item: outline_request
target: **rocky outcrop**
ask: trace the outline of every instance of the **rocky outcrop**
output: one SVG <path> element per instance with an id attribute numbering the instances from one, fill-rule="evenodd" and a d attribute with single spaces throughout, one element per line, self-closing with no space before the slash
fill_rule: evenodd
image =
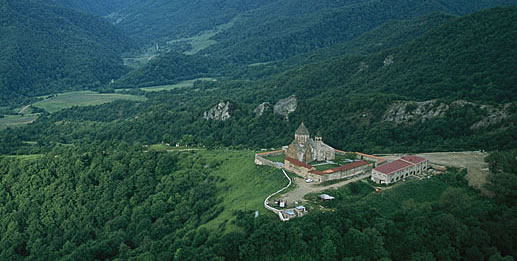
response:
<path id="1" fill-rule="evenodd" d="M 269 102 L 263 102 L 255 108 L 254 112 L 258 118 L 264 114 L 264 112 L 271 110 L 272 106 Z"/>
<path id="2" fill-rule="evenodd" d="M 481 108 L 486 110 L 488 115 L 481 120 L 473 124 L 470 128 L 470 129 L 475 130 L 485 128 L 499 123 L 508 118 L 510 114 L 509 112 L 510 104 L 506 104 L 503 108 L 504 109 L 499 109 L 489 105 L 482 105 Z"/>
<path id="3" fill-rule="evenodd" d="M 398 102 L 391 105 L 385 113 L 383 117 L 383 121 L 388 121 L 393 122 L 397 124 L 407 123 L 424 122 L 430 119 L 436 118 L 444 115 L 447 110 L 449 109 L 449 105 L 442 103 L 440 103 L 435 100 L 429 100 L 431 101 L 417 102 Z"/>
<path id="4" fill-rule="evenodd" d="M 288 118 L 289 113 L 296 111 L 297 105 L 297 99 L 295 95 L 292 95 L 287 98 L 279 100 L 274 106 L 274 113 L 276 114 L 283 115 L 287 120 Z"/>
<path id="5" fill-rule="evenodd" d="M 216 105 L 209 110 L 204 112 L 203 118 L 207 120 L 219 120 L 224 121 L 231 118 L 231 113 L 233 108 L 233 104 L 228 101 L 224 102 L 225 101 L 222 101 Z"/>
<path id="6" fill-rule="evenodd" d="M 476 107 L 484 111 L 484 115 L 481 120 L 477 121 L 469 127 L 474 130 L 488 127 L 499 123 L 510 116 L 509 112 L 510 104 L 506 104 L 501 109 L 490 105 L 482 105 L 462 100 L 455 101 L 448 104 L 434 100 L 429 101 L 419 102 L 398 102 L 391 105 L 383 115 L 382 120 L 392 122 L 396 124 L 413 124 L 419 122 L 424 122 L 439 117 L 444 116 L 447 111 L 452 107 L 458 107 L 471 106 Z"/>
<path id="7" fill-rule="evenodd" d="M 386 57 L 385 58 L 383 62 L 384 66 L 389 66 L 393 64 L 394 62 L 394 56 L 392 55 L 390 55 Z"/>

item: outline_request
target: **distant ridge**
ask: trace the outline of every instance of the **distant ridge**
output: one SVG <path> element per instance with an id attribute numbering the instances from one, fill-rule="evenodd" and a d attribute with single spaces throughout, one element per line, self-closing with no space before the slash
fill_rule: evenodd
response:
<path id="1" fill-rule="evenodd" d="M 120 31 L 101 19 L 60 7 L 47 5 L 39 1 L 9 1 L 3 1 L 0 7 L 2 11 L 0 31 L 0 73 L 0 105 L 22 100 L 26 97 L 36 96 L 64 90 L 92 88 L 99 86 L 127 72 L 120 57 L 121 53 L 135 47 L 134 42 L 123 35 Z"/>

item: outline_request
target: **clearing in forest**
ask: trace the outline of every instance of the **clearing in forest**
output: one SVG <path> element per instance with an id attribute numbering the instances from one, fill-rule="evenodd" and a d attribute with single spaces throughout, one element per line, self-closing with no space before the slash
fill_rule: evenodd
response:
<path id="1" fill-rule="evenodd" d="M 146 99 L 145 97 L 132 95 L 113 93 L 99 93 L 91 91 L 75 91 L 73 92 L 67 92 L 51 96 L 45 100 L 39 101 L 33 104 L 33 106 L 43 109 L 51 113 L 58 111 L 62 109 L 70 108 L 74 106 L 83 106 L 98 105 L 111 102 L 117 100 L 125 100 L 142 101 Z"/>

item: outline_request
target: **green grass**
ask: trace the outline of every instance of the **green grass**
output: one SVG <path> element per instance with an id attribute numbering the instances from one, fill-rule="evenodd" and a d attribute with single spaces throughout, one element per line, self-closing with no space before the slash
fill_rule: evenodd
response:
<path id="1" fill-rule="evenodd" d="M 99 93 L 91 91 L 76 91 L 70 92 L 62 93 L 50 98 L 34 103 L 33 106 L 43 109 L 51 113 L 64 109 L 69 108 L 75 106 L 83 106 L 98 105 L 111 102 L 117 100 L 127 100 L 140 101 L 145 100 L 145 97 L 132 95 L 112 93 Z"/>
<path id="2" fill-rule="evenodd" d="M 238 229 L 235 225 L 231 224 L 236 210 L 249 210 L 253 211 L 258 210 L 260 215 L 270 215 L 273 213 L 263 208 L 263 202 L 267 196 L 287 185 L 288 182 L 281 170 L 265 166 L 256 166 L 254 163 L 254 151 L 248 151 L 218 150 L 214 151 L 208 150 L 195 153 L 203 153 L 206 157 L 222 162 L 212 174 L 212 175 L 221 177 L 225 180 L 218 184 L 218 197 L 222 202 L 224 209 L 217 217 L 205 225 L 209 229 L 217 229 L 223 224 L 225 224 L 225 231 L 229 232 Z"/>
<path id="3" fill-rule="evenodd" d="M 314 166 L 318 171 L 322 171 L 330 169 L 337 167 L 339 167 L 339 165 L 335 164 L 326 164 L 322 165 Z"/>
<path id="4" fill-rule="evenodd" d="M 264 157 L 264 158 L 274 162 L 279 162 L 283 163 L 285 159 L 285 154 L 281 154 L 281 155 L 270 156 Z"/>
<path id="5" fill-rule="evenodd" d="M 189 88 L 193 87 L 194 82 L 197 81 L 211 81 L 216 80 L 213 78 L 206 77 L 202 78 L 197 78 L 195 79 L 182 81 L 178 83 L 169 85 L 163 85 L 146 87 L 140 88 L 142 90 L 148 92 L 166 91 L 181 88 Z"/>
<path id="6" fill-rule="evenodd" d="M 206 150 L 205 148 L 197 147 L 186 147 L 182 146 L 178 147 L 173 146 L 162 143 L 158 144 L 146 145 L 145 149 L 143 150 L 156 151 L 158 152 L 163 151 L 193 151 Z"/>
<path id="7" fill-rule="evenodd" d="M 394 185 L 390 188 L 378 193 L 372 193 L 361 200 L 358 204 L 371 206 L 371 207 L 376 209 L 380 212 L 387 215 L 391 214 L 400 209 L 403 203 L 404 202 L 410 200 L 417 204 L 436 201 L 440 199 L 441 194 L 450 186 L 437 178 L 430 178 L 432 179 L 415 180 L 398 183 Z"/>
<path id="8" fill-rule="evenodd" d="M 234 18 L 228 23 L 216 26 L 216 28 L 212 30 L 206 30 L 195 36 L 186 38 L 176 39 L 169 41 L 168 44 L 174 44 L 180 42 L 185 42 L 190 44 L 192 48 L 189 50 L 183 53 L 187 55 L 192 55 L 197 53 L 207 48 L 212 45 L 217 43 L 217 41 L 210 39 L 214 36 L 230 28 L 234 25 L 238 18 Z"/>
<path id="9" fill-rule="evenodd" d="M 0 131 L 9 127 L 12 128 L 22 126 L 30 123 L 35 120 L 39 117 L 39 114 L 27 114 L 23 115 L 4 115 L 4 117 L 0 119 Z"/>
<path id="10" fill-rule="evenodd" d="M 335 154 L 335 159 L 333 161 L 339 164 L 343 164 L 342 165 L 350 163 L 348 160 L 353 160 L 357 158 L 358 157 L 349 157 L 353 155 L 349 154 L 345 154 L 345 155 L 338 153 Z"/>
<path id="11" fill-rule="evenodd" d="M 42 154 L 32 154 L 28 155 L 9 155 L 5 157 L 9 158 L 13 158 L 25 160 L 32 160 L 41 158 L 44 155 Z"/>

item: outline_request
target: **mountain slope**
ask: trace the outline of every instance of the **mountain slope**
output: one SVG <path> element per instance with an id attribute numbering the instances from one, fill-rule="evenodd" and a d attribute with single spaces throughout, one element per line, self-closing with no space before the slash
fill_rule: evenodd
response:
<path id="1" fill-rule="evenodd" d="M 0 19 L 0 79 L 0 104 L 19 101 L 25 97 L 42 95 L 52 92 L 98 86 L 125 73 L 127 69 L 123 66 L 120 54 L 134 46 L 133 42 L 108 23 L 100 19 L 55 6 L 50 6 L 37 1 L 9 1 L 1 2 L 2 15 Z"/>
<path id="2" fill-rule="evenodd" d="M 353 3 L 346 1 L 339 2 L 338 6 L 327 3 L 327 8 L 313 9 L 313 1 L 306 0 L 293 2 L 287 1 L 276 2 L 247 12 L 245 16 L 238 20 L 232 28 L 213 37 L 218 43 L 204 50 L 203 53 L 232 58 L 235 62 L 246 63 L 262 62 L 281 59 L 344 41 L 352 39 L 390 20 L 397 19 L 408 19 L 436 12 L 444 12 L 459 15 L 463 15 L 479 9 L 510 4 L 517 4 L 517 1 L 507 0 L 496 1 L 478 0 L 465 2 L 461 0 L 450 1 L 446 4 L 441 1 L 405 0 L 381 0 L 357 1 Z"/>
<path id="3" fill-rule="evenodd" d="M 123 102 L 92 108 L 80 108 L 59 112 L 52 116 L 38 121 L 24 131 L 5 133 L 4 140 L 17 144 L 4 148 L 15 151 L 27 140 L 41 140 L 45 143 L 81 143 L 105 139 L 148 144 L 162 142 L 200 144 L 210 147 L 222 145 L 268 148 L 287 144 L 300 121 L 304 121 L 313 132 L 320 131 L 329 145 L 346 150 L 373 152 L 402 152 L 517 148 L 517 103 L 515 95 L 509 94 L 501 100 L 498 92 L 514 91 L 515 86 L 505 86 L 504 82 L 514 82 L 514 74 L 508 73 L 508 68 L 516 68 L 514 56 L 516 48 L 515 34 L 517 7 L 495 8 L 456 19 L 429 32 L 412 42 L 382 53 L 369 56 L 343 56 L 303 66 L 261 81 L 235 80 L 222 80 L 196 83 L 195 91 L 186 88 L 165 92 L 146 94 L 149 100 L 140 104 Z M 273 104 L 294 94 L 297 98 L 296 111 L 289 114 L 289 119 L 268 109 L 259 117 L 254 111 L 258 105 L 267 102 Z M 204 113 L 221 101 L 231 101 L 230 119 L 223 121 L 203 119 Z M 476 90 L 476 86 L 468 86 L 468 80 L 474 75 L 487 75 L 494 80 L 494 85 L 479 85 L 484 95 L 475 95 L 466 90 Z M 420 79 L 414 72 L 427 71 L 431 78 Z M 468 57 L 474 53 L 481 63 L 473 63 Z M 462 70 L 450 70 L 457 65 Z M 445 79 L 450 82 L 440 82 L 435 80 Z M 393 59 L 385 59 L 392 54 Z M 56 134 L 49 137 L 47 133 Z"/>
<path id="4" fill-rule="evenodd" d="M 162 0 L 157 0 L 153 1 L 136 1 L 121 11 L 110 16 L 114 23 L 123 28 L 128 32 L 130 36 L 150 42 L 157 40 L 180 38 L 194 35 L 203 30 L 211 29 L 217 25 L 225 23 L 229 21 L 237 15 L 246 11 L 271 2 L 276 0 L 255 1 L 251 0 L 202 0 L 198 1 L 178 0 L 174 1 Z"/>
<path id="5" fill-rule="evenodd" d="M 390 21 L 352 40 L 316 50 L 306 54 L 301 54 L 279 62 L 253 66 L 241 65 L 232 62 L 227 59 L 217 58 L 219 56 L 185 55 L 174 52 L 164 53 L 154 58 L 147 64 L 129 73 L 115 82 L 115 88 L 127 88 L 137 86 L 167 84 L 184 79 L 191 79 L 206 75 L 215 76 L 222 75 L 227 77 L 238 78 L 261 79 L 269 75 L 281 72 L 294 67 L 343 55 L 360 54 L 370 54 L 393 48 L 394 46 L 401 45 L 418 37 L 432 28 L 456 18 L 446 14 L 437 13 L 409 20 Z"/>
<path id="6" fill-rule="evenodd" d="M 90 0 L 86 1 L 82 0 L 49 0 L 49 2 L 61 5 L 75 10 L 100 16 L 105 16 L 110 14 L 121 10 L 130 5 L 136 1 L 126 0 Z"/>
<path id="7" fill-rule="evenodd" d="M 516 101 L 516 96 L 511 94 L 516 92 L 514 68 L 517 68 L 517 24 L 513 22 L 517 17 L 517 7 L 508 7 L 487 10 L 456 19 L 430 31 L 413 41 L 382 53 L 365 56 L 342 56 L 320 61 L 290 70 L 266 80 L 262 89 L 265 94 L 276 88 L 280 95 L 290 95 L 294 93 L 307 99 L 323 93 L 359 93 L 378 92 L 395 94 L 418 100 L 424 100 L 440 98 L 447 99 L 465 99 L 477 101 L 496 102 Z"/>

